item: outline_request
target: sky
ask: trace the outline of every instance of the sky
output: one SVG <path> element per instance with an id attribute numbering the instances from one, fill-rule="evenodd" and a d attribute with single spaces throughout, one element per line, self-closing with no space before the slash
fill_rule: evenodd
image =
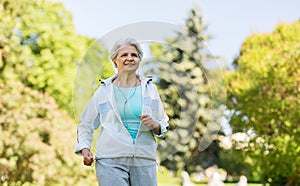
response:
<path id="1" fill-rule="evenodd" d="M 188 12 L 193 8 L 196 3 L 199 7 L 204 21 L 208 26 L 207 31 L 213 38 L 207 43 L 211 53 L 218 56 L 221 56 L 226 63 L 231 63 L 232 59 L 238 55 L 241 45 L 245 38 L 253 33 L 261 33 L 272 32 L 277 25 L 282 22 L 287 23 L 291 23 L 300 19 L 300 1 L 298 0 L 212 0 L 128 0 L 126 1 L 116 0 L 54 0 L 63 2 L 65 6 L 72 14 L 75 27 L 77 33 L 85 35 L 89 37 L 98 39 L 114 30 L 132 23 L 147 21 L 159 21 L 181 26 L 184 25 L 185 18 L 187 18 Z M 156 31 L 159 32 L 159 27 Z"/>

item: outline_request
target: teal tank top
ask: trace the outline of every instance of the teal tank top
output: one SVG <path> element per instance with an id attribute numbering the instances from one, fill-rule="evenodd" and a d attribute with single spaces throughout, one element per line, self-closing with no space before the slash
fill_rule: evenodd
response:
<path id="1" fill-rule="evenodd" d="M 134 141 L 135 141 L 140 125 L 140 119 L 139 117 L 142 113 L 142 93 L 141 86 L 137 86 L 132 88 L 120 88 L 116 86 L 114 86 L 114 96 L 119 114 L 120 114 L 122 121 L 125 127 L 131 136 L 133 140 Z"/>

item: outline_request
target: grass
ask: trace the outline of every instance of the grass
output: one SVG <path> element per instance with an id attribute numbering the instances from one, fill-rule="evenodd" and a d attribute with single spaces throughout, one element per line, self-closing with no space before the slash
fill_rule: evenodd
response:
<path id="1" fill-rule="evenodd" d="M 157 172 L 158 180 L 158 185 L 161 186 L 181 186 L 181 182 L 180 178 L 173 175 L 166 169 L 162 167 L 160 171 Z M 195 183 L 196 186 L 207 186 L 207 183 Z M 252 184 L 253 183 L 248 183 L 248 186 L 262 186 L 262 184 L 256 184 L 258 183 Z M 236 183 L 225 183 L 225 186 L 236 186 Z"/>
<path id="2" fill-rule="evenodd" d="M 158 178 L 158 185 L 161 186 L 180 186 L 180 178 L 178 177 L 176 177 L 172 175 L 171 174 L 168 170 L 162 167 L 161 166 L 161 170 L 159 170 L 157 174 Z"/>

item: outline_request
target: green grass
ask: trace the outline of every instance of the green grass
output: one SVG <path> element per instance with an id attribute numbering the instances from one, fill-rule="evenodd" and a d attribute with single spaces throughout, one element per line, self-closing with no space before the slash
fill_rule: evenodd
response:
<path id="1" fill-rule="evenodd" d="M 180 178 L 176 177 L 172 175 L 171 174 L 168 170 L 162 167 L 161 166 L 161 170 L 159 170 L 157 174 L 158 178 L 158 185 L 161 186 L 180 186 Z"/>
<path id="2" fill-rule="evenodd" d="M 162 167 L 160 171 L 157 172 L 158 178 L 158 185 L 161 186 L 181 186 L 180 183 L 180 178 L 173 175 L 166 169 Z M 195 183 L 196 186 L 207 186 L 207 183 Z M 253 183 L 248 183 L 248 186 L 262 186 L 262 184 L 256 184 L 258 183 L 252 184 Z M 225 183 L 225 186 L 236 186 L 236 183 Z M 164 172 L 161 172 L 162 171 Z"/>

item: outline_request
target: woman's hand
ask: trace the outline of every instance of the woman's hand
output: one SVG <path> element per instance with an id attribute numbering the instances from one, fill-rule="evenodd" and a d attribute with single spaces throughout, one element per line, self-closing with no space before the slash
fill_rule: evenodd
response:
<path id="1" fill-rule="evenodd" d="M 82 151 L 83 161 L 84 165 L 89 166 L 91 166 L 93 162 L 93 155 L 90 151 L 90 149 L 86 148 L 82 149 Z"/>
<path id="2" fill-rule="evenodd" d="M 140 115 L 140 119 L 142 124 L 144 125 L 148 128 L 152 130 L 155 134 L 159 135 L 161 133 L 160 124 L 154 120 L 148 115 Z"/>

